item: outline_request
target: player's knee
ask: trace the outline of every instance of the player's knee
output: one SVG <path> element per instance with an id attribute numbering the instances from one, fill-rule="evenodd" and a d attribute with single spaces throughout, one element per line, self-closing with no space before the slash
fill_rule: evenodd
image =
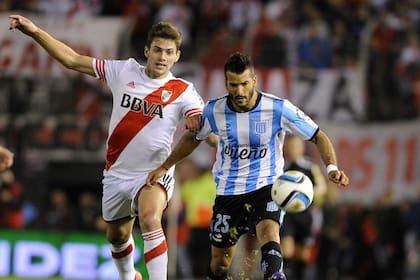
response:
<path id="1" fill-rule="evenodd" d="M 112 244 L 122 244 L 128 241 L 129 237 L 130 238 L 131 233 L 132 232 L 119 229 L 108 229 L 106 233 L 107 240 Z"/>
<path id="2" fill-rule="evenodd" d="M 216 275 L 220 276 L 226 274 L 228 271 L 231 264 L 231 258 L 226 256 L 222 256 L 224 257 L 219 257 L 211 261 L 211 266 L 212 272 Z"/>
<path id="3" fill-rule="evenodd" d="M 150 212 L 147 212 L 139 213 L 139 221 L 142 232 L 148 232 L 161 227 L 161 216 L 157 213 L 149 211 Z"/>

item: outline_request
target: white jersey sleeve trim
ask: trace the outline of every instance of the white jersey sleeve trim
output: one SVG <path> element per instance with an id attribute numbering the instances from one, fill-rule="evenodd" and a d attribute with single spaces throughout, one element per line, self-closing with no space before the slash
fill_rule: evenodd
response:
<path id="1" fill-rule="evenodd" d="M 197 115 L 201 114 L 203 112 L 202 108 L 193 108 L 185 112 L 185 116 L 186 118 Z"/>
<path id="2" fill-rule="evenodd" d="M 96 78 L 97 78 L 104 81 L 106 80 L 105 64 L 105 60 L 99 59 L 94 58 L 92 64 L 92 66 L 94 70 Z"/>

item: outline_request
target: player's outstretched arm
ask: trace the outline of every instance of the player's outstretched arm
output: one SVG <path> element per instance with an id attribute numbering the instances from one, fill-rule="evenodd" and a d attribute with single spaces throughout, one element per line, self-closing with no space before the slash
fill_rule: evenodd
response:
<path id="1" fill-rule="evenodd" d="M 4 147 L 0 146 L 0 171 L 3 171 L 12 166 L 14 158 L 14 154 L 11 151 Z"/>
<path id="2" fill-rule="evenodd" d="M 168 170 L 170 168 L 177 163 L 189 155 L 201 142 L 195 138 L 195 134 L 192 133 L 187 131 L 179 141 L 167 159 L 162 163 L 160 167 L 149 173 L 149 174 L 146 180 L 146 185 L 151 186 L 155 185 L 159 178 L 163 177 Z"/>
<path id="3" fill-rule="evenodd" d="M 330 181 L 342 187 L 346 187 L 349 183 L 349 179 L 345 173 L 337 167 L 337 162 L 335 150 L 329 138 L 326 133 L 321 130 L 319 130 L 312 140 L 317 147 L 323 161 L 326 166 L 327 166 L 328 178 Z"/>
<path id="4" fill-rule="evenodd" d="M 92 64 L 92 58 L 88 56 L 80 55 L 67 45 L 53 37 L 45 31 L 40 28 L 27 18 L 20 15 L 10 15 L 10 24 L 9 29 L 12 31 L 19 30 L 23 33 L 31 37 L 41 46 L 54 58 L 64 66 L 67 68 L 90 75 L 95 76 Z"/>

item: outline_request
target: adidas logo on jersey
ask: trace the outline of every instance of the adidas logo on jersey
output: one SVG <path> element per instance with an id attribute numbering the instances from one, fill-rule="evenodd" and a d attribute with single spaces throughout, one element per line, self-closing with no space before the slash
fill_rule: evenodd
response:
<path id="1" fill-rule="evenodd" d="M 135 89 L 133 88 L 135 88 L 135 84 L 134 81 L 132 81 L 126 84 L 128 87 Z"/>

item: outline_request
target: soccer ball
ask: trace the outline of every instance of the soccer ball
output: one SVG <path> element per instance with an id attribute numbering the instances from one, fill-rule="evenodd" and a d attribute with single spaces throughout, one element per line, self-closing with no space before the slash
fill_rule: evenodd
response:
<path id="1" fill-rule="evenodd" d="M 273 200 L 279 207 L 287 212 L 292 213 L 296 213 L 301 212 L 305 210 L 309 207 L 312 202 L 314 193 L 313 189 L 313 185 L 311 181 L 308 176 L 301 172 L 296 170 L 287 171 L 276 179 L 272 187 L 271 194 Z"/>

